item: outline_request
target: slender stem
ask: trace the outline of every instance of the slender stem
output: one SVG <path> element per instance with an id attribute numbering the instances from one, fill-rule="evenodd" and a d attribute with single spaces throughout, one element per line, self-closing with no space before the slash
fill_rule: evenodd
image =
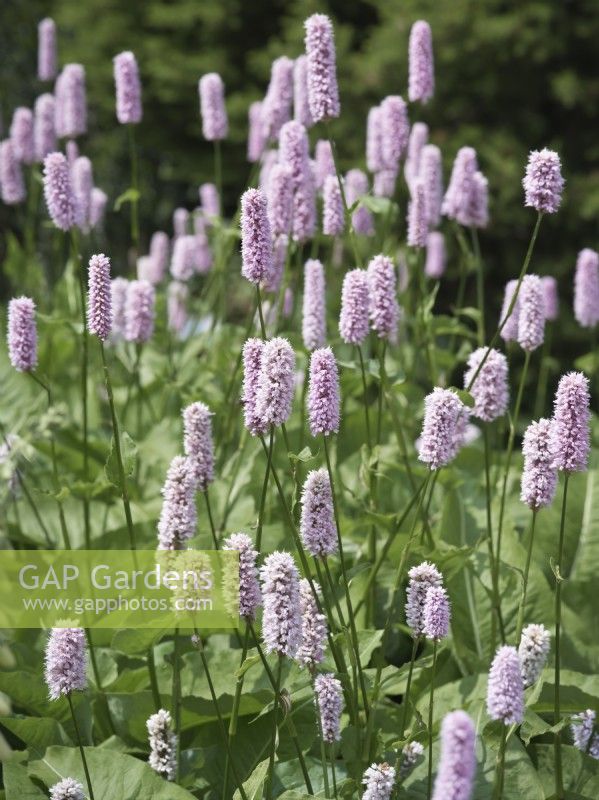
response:
<path id="1" fill-rule="evenodd" d="M 405 694 L 402 700 L 403 711 L 401 728 L 400 737 L 402 740 L 405 734 L 410 696 L 411 686 L 416 655 L 420 640 L 420 637 L 415 637 L 413 641 L 411 656 Z"/>
<path id="2" fill-rule="evenodd" d="M 370 427 L 369 413 L 367 397 L 367 384 L 364 360 L 361 346 L 357 344 L 357 349 L 359 357 L 362 378 L 364 402 L 363 401 L 367 436 L 367 443 L 370 451 L 372 447 L 372 441 Z"/>
<path id="3" fill-rule="evenodd" d="M 177 746 L 176 771 L 176 779 L 178 782 L 180 755 L 180 739 L 181 717 L 181 691 L 180 668 L 180 639 L 179 630 L 177 627 L 174 632 L 174 639 L 173 660 L 172 667 L 173 671 L 172 682 L 172 704 L 174 724 L 174 730 L 176 737 Z"/>
<path id="4" fill-rule="evenodd" d="M 567 496 L 570 473 L 566 472 L 565 475 L 561 514 L 558 557 L 557 563 L 553 566 L 556 583 L 555 596 L 555 664 L 554 687 L 554 725 L 558 724 L 561 718 L 560 695 L 560 666 L 561 622 L 561 585 L 564 579 L 561 574 L 565 534 L 565 525 L 567 502 Z M 554 740 L 555 762 L 555 795 L 557 800 L 561 800 L 564 796 L 561 749 L 561 731 L 556 731 Z"/>
<path id="5" fill-rule="evenodd" d="M 532 558 L 537 510 L 533 509 L 532 514 L 527 555 L 523 578 L 523 586 L 522 597 L 518 613 L 518 617 L 516 631 L 516 644 L 520 641 L 525 614 L 526 606 L 529 572 Z"/>
<path id="6" fill-rule="evenodd" d="M 295 727 L 292 720 L 291 713 L 285 717 L 285 723 L 294 744 L 308 793 L 313 795 L 314 791 L 309 776 L 304 756 L 300 746 Z M 263 665 L 271 686 L 275 689 L 276 684 L 275 677 L 269 665 L 252 624 L 248 621 L 248 626 L 252 634 L 257 651 Z M 279 706 L 281 704 L 279 698 Z"/>
<path id="7" fill-rule="evenodd" d="M 148 648 L 147 657 L 147 663 L 153 700 L 156 712 L 160 710 L 162 706 L 157 677 L 153 644 Z"/>
<path id="8" fill-rule="evenodd" d="M 219 203 L 219 210 L 221 218 L 223 217 L 222 181 L 222 165 L 221 144 L 220 140 L 214 140 L 214 159 L 215 181 Z"/>
<path id="9" fill-rule="evenodd" d="M 538 234 L 541 221 L 543 215 L 539 211 L 526 254 L 517 283 L 514 293 L 505 315 L 498 328 L 492 337 L 491 342 L 473 375 L 466 389 L 469 392 L 483 367 L 491 351 L 495 346 L 502 331 L 513 311 L 517 301 L 522 281 L 528 269 Z"/>
<path id="10" fill-rule="evenodd" d="M 329 744 L 329 755 L 331 763 L 331 770 L 333 786 L 333 797 L 338 798 L 335 762 L 336 758 L 335 753 L 335 742 Z"/>
<path id="11" fill-rule="evenodd" d="M 90 775 L 79 729 L 72 701 L 71 693 L 67 693 L 66 695 L 70 709 L 75 730 L 77 740 L 87 784 L 90 800 L 94 800 L 94 795 Z"/>
<path id="12" fill-rule="evenodd" d="M 320 746 L 321 760 L 323 771 L 324 792 L 325 798 L 330 798 L 330 792 L 326 753 L 326 747 L 323 734 L 321 712 L 319 703 L 316 695 L 315 694 L 316 707 L 317 705 L 316 713 Z"/>
<path id="13" fill-rule="evenodd" d="M 106 389 L 109 403 L 112 425 L 120 487 L 129 536 L 130 544 L 132 550 L 136 550 L 136 543 L 128 493 L 126 478 L 123 461 L 121 447 L 120 434 L 113 393 L 112 385 L 103 342 L 100 339 L 100 345 Z"/>
<path id="14" fill-rule="evenodd" d="M 491 623 L 491 656 L 496 650 L 496 640 L 497 624 L 499 624 L 502 642 L 505 642 L 505 632 L 502 618 L 499 591 L 499 552 L 496 559 L 494 554 L 493 541 L 491 506 L 492 496 L 490 474 L 490 452 L 488 427 L 484 424 L 483 429 L 484 443 L 485 465 L 486 504 L 487 526 L 487 535 L 486 535 L 492 583 L 492 602 L 493 610 Z"/>
<path id="15" fill-rule="evenodd" d="M 529 367 L 531 354 L 528 350 L 526 353 L 514 410 L 514 416 L 510 421 L 510 425 L 507 449 L 506 454 L 506 463 L 502 487 L 497 538 L 496 557 L 497 569 L 500 570 L 501 558 L 501 547 L 505 508 L 509 475 L 520 411 L 526 379 Z"/>
<path id="16" fill-rule="evenodd" d="M 355 260 L 355 266 L 359 267 L 361 262 L 357 246 L 356 238 L 351 216 L 347 202 L 344 185 L 339 168 L 337 150 L 335 142 L 330 131 L 329 123 L 325 121 L 325 126 L 326 134 L 330 144 L 335 168 L 335 171 L 341 195 L 345 218 L 351 244 Z"/>
<path id="17" fill-rule="evenodd" d="M 231 767 L 236 784 L 242 800 L 248 800 L 247 794 L 244 788 L 236 767 L 235 761 L 232 757 L 227 731 L 219 706 L 203 645 L 202 640 L 196 628 L 195 630 L 194 642 L 199 652 L 202 663 L 206 676 L 209 689 L 221 731 L 229 757 Z"/>
<path id="18" fill-rule="evenodd" d="M 543 416 L 547 390 L 547 385 L 550 368 L 550 359 L 552 332 L 553 326 L 549 324 L 545 329 L 545 335 L 541 353 L 541 359 L 539 376 L 535 403 L 534 418 L 537 419 Z"/>
<path id="19" fill-rule="evenodd" d="M 256 549 L 260 552 L 261 548 L 262 534 L 264 519 L 265 504 L 267 493 L 268 483 L 272 462 L 274 435 L 274 429 L 271 425 L 269 436 L 269 443 L 267 455 L 267 464 L 263 482 L 259 511 L 256 541 Z"/>
<path id="20" fill-rule="evenodd" d="M 428 748 L 429 752 L 428 767 L 428 789 L 427 796 L 429 800 L 432 795 L 432 779 L 433 759 L 432 755 L 433 749 L 433 712 L 434 688 L 437 653 L 437 641 L 433 639 L 433 660 L 431 672 L 428 717 Z"/>
<path id="21" fill-rule="evenodd" d="M 260 285 L 256 283 L 256 289 L 257 307 L 259 318 L 261 334 L 262 338 L 265 339 L 267 338 L 265 324 L 263 314 L 262 306 Z"/>
<path id="22" fill-rule="evenodd" d="M 137 254 L 139 247 L 139 232 L 138 209 L 138 176 L 137 151 L 135 137 L 135 126 L 132 124 L 127 124 L 131 174 L 131 188 L 134 190 L 135 194 L 131 201 L 131 237 L 133 245 Z"/>
<path id="23" fill-rule="evenodd" d="M 70 550 L 71 544 L 63 508 L 62 502 L 58 497 L 60 490 L 60 485 L 58 469 L 58 465 L 54 435 L 52 434 L 50 440 L 52 468 L 53 481 L 54 491 L 57 496 L 56 501 L 58 506 L 59 520 L 65 549 Z M 48 407 L 50 407 L 52 403 L 51 391 L 49 385 L 44 383 L 35 372 L 30 372 L 31 377 L 43 388 L 47 395 Z"/>
<path id="24" fill-rule="evenodd" d="M 43 520 L 23 477 L 19 470 L 17 470 L 16 474 L 19 485 L 34 515 L 36 520 L 42 531 L 49 547 L 53 544 L 48 529 L 43 521 Z M 53 454 L 55 457 L 55 448 Z"/>
<path id="25" fill-rule="evenodd" d="M 477 303 L 480 316 L 479 317 L 478 334 L 479 346 L 483 346 L 485 341 L 485 312 L 484 289 L 484 265 L 481 256 L 480 245 L 478 237 L 478 230 L 471 226 L 470 231 L 471 237 L 477 276 Z"/>
<path id="26" fill-rule="evenodd" d="M 232 741 L 236 734 L 237 730 L 237 723 L 242 692 L 244 681 L 244 674 L 237 676 L 236 688 L 228 732 L 229 742 L 230 747 L 227 750 L 225 758 L 224 781 L 223 786 L 222 795 L 225 800 L 228 796 L 229 763 L 230 759 L 229 754 L 232 745 Z M 249 644 L 250 628 L 246 623 L 241 657 L 240 660 L 240 669 L 246 660 Z"/>
<path id="27" fill-rule="evenodd" d="M 505 756 L 507 736 L 507 727 L 502 725 L 499 751 L 497 758 L 497 764 L 496 779 L 493 797 L 493 800 L 501 800 L 503 795 L 505 764 Z"/>
<path id="28" fill-rule="evenodd" d="M 274 769 L 276 750 L 277 748 L 278 714 L 282 666 L 283 655 L 279 654 L 277 664 L 277 669 L 274 688 L 273 717 L 272 742 L 271 751 L 269 762 L 267 784 L 268 786 L 267 797 L 274 798 Z"/>
<path id="29" fill-rule="evenodd" d="M 360 660 L 359 642 L 356 628 L 355 619 L 349 588 L 349 581 L 347 576 L 337 502 L 327 436 L 323 434 L 323 439 L 325 455 L 331 490 L 339 553 L 339 557 L 347 606 L 350 628 L 357 665 L 358 674 L 364 707 L 367 717 L 369 714 L 369 706 L 364 677 Z"/>
<path id="30" fill-rule="evenodd" d="M 214 547 L 217 551 L 219 548 L 219 542 L 217 536 L 212 513 L 209 496 L 208 488 L 203 492 L 211 531 Z"/>

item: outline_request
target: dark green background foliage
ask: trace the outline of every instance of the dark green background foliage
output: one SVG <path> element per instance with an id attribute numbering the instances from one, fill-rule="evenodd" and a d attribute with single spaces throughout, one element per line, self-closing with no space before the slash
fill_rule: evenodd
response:
<path id="1" fill-rule="evenodd" d="M 144 121 L 138 131 L 142 162 L 142 229 L 147 237 L 154 227 L 168 227 L 174 206 L 196 204 L 196 185 L 212 176 L 212 148 L 201 137 L 196 81 L 206 71 L 217 70 L 226 81 L 231 133 L 224 147 L 224 175 L 227 211 L 232 212 L 248 178 L 245 148 L 248 103 L 263 96 L 272 59 L 284 53 L 295 58 L 303 49 L 303 19 L 315 10 L 329 12 L 335 21 L 343 112 L 335 127 L 344 166 L 364 165 L 365 117 L 370 106 L 389 93 L 406 93 L 407 45 L 411 23 L 422 16 L 432 24 L 435 46 L 437 88 L 433 103 L 416 111 L 430 126 L 433 140 L 443 148 L 447 174 L 456 151 L 463 144 L 475 145 L 491 188 L 492 227 L 482 237 L 493 290 L 486 294 L 491 313 L 497 314 L 503 282 L 517 272 L 530 231 L 531 215 L 522 208 L 521 178 L 528 150 L 546 145 L 561 153 L 567 188 L 559 216 L 546 221 L 535 259 L 535 270 L 563 278 L 562 299 L 569 305 L 571 277 L 576 253 L 584 246 L 596 247 L 599 202 L 599 118 L 599 78 L 596 67 L 599 16 L 595 0 L 525 0 L 364 0 L 349 3 L 338 0 L 221 0 L 214 2 L 191 0 L 130 0 L 5 0 L 0 9 L 2 111 L 6 127 L 15 104 L 31 104 L 40 88 L 35 79 L 36 20 L 50 13 L 60 25 L 60 61 L 80 61 L 86 65 L 90 106 L 89 133 L 83 149 L 93 160 L 96 179 L 113 201 L 129 184 L 126 133 L 115 121 L 111 58 L 122 49 L 134 49 L 140 64 L 144 97 Z M 119 214 L 110 219 L 111 253 L 127 242 L 127 217 Z M 564 320 L 567 345 L 579 352 L 580 333 L 567 312 Z M 2 209 L 2 222 L 13 219 Z"/>

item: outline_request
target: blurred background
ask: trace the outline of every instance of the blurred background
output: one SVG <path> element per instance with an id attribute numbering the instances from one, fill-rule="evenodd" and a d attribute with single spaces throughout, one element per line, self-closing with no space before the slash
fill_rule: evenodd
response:
<path id="1" fill-rule="evenodd" d="M 467 144 L 475 147 L 491 193 L 491 226 L 481 236 L 489 277 L 488 303 L 497 315 L 505 280 L 518 272 L 534 219 L 532 211 L 523 209 L 521 181 L 528 150 L 547 146 L 560 152 L 566 184 L 565 199 L 559 214 L 544 221 L 533 270 L 563 279 L 562 298 L 569 305 L 576 253 L 584 246 L 597 248 L 599 208 L 599 75 L 597 53 L 599 37 L 599 6 L 596 0 L 450 0 L 260 0 L 214 0 L 3 0 L 0 9 L 0 84 L 4 136 L 15 105 L 31 105 L 43 89 L 36 79 L 37 21 L 48 14 L 58 22 L 60 62 L 82 62 L 87 72 L 89 131 L 81 150 L 93 160 L 95 182 L 108 193 L 111 203 L 130 185 L 126 131 L 115 120 L 112 57 L 123 49 L 133 49 L 139 62 L 143 86 L 144 119 L 137 132 L 141 160 L 142 242 L 158 227 L 170 231 L 170 219 L 175 206 L 196 207 L 198 184 L 213 177 L 212 147 L 202 139 L 196 81 L 207 71 L 219 71 L 226 85 L 231 134 L 223 147 L 225 211 L 232 214 L 248 179 L 250 166 L 245 159 L 248 105 L 265 94 L 272 59 L 285 53 L 293 58 L 303 51 L 303 19 L 317 10 L 330 14 L 335 22 L 342 114 L 333 127 L 344 168 L 364 166 L 365 124 L 368 109 L 390 93 L 406 94 L 408 37 L 411 24 L 420 17 L 429 21 L 433 32 L 436 68 L 436 92 L 432 103 L 411 110 L 430 126 L 431 140 L 443 149 L 446 181 L 457 148 Z M 110 213 L 106 226 L 114 245 L 128 238 L 127 215 Z M 12 210 L 1 207 L 0 218 L 4 232 L 16 224 Z M 566 324 L 569 344 L 583 336 L 568 314 Z"/>

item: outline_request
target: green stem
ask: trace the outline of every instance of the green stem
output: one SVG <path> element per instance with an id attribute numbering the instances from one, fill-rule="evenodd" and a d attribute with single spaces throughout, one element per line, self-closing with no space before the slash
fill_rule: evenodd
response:
<path id="1" fill-rule="evenodd" d="M 533 509 L 530 529 L 528 549 L 523 578 L 523 586 L 522 597 L 518 613 L 518 617 L 516 631 L 516 643 L 519 643 L 521 636 L 525 614 L 526 606 L 529 572 L 532 558 L 537 510 Z"/>
<path id="2" fill-rule="evenodd" d="M 477 229 L 472 226 L 470 230 L 477 276 L 477 303 L 480 316 L 479 315 L 478 336 L 479 346 L 483 346 L 485 341 L 485 312 L 484 289 L 484 265 L 482 260 Z"/>
<path id="3" fill-rule="evenodd" d="M 550 358 L 552 331 L 552 325 L 548 324 L 545 329 L 545 335 L 541 355 L 541 362 L 535 404 L 534 418 L 538 419 L 543 416 L 547 390 L 547 385 L 550 368 Z"/>
<path id="4" fill-rule="evenodd" d="M 355 266 L 359 267 L 361 262 L 357 246 L 356 238 L 351 216 L 347 202 L 344 186 L 338 164 L 338 157 L 336 145 L 330 131 L 329 123 L 325 121 L 325 128 L 327 137 L 330 144 L 335 168 L 335 171 L 342 200 L 346 225 L 355 260 Z"/>
<path id="5" fill-rule="evenodd" d="M 274 429 L 271 425 L 269 437 L 269 443 L 267 455 L 267 463 L 263 483 L 260 502 L 256 540 L 256 548 L 259 553 L 261 549 L 262 533 L 263 528 L 265 504 L 266 500 L 269 476 L 272 463 L 274 436 Z"/>
<path id="6" fill-rule="evenodd" d="M 256 290 L 257 306 L 259 317 L 260 327 L 262 339 L 267 340 L 266 331 L 262 307 L 261 294 L 260 285 L 256 283 Z"/>
<path id="7" fill-rule="evenodd" d="M 428 790 L 427 794 L 428 800 L 430 800 L 432 793 L 433 750 L 433 712 L 434 690 L 437 654 L 437 639 L 433 640 L 433 660 L 431 674 L 428 715 L 428 748 L 429 752 L 428 767 Z"/>
<path id="8" fill-rule="evenodd" d="M 364 411 L 367 436 L 367 443 L 370 451 L 372 448 L 372 441 L 370 427 L 369 413 L 367 395 L 367 384 L 364 360 L 362 350 L 360 345 L 356 345 L 359 357 L 362 379 L 364 403 Z"/>
<path id="9" fill-rule="evenodd" d="M 162 707 L 159 689 L 157 677 L 153 644 L 148 648 L 147 657 L 147 663 L 153 700 L 156 712 L 158 712 Z"/>
<path id="10" fill-rule="evenodd" d="M 495 346 L 500 335 L 515 307 L 518 297 L 522 281 L 528 269 L 538 234 L 543 214 L 539 211 L 523 264 L 520 272 L 515 290 L 505 315 L 498 328 L 492 337 L 491 342 L 467 386 L 465 391 L 470 391 L 485 363 L 491 351 Z"/>
<path id="11" fill-rule="evenodd" d="M 496 558 L 497 569 L 500 570 L 502 537 L 507 491 L 507 485 L 509 478 L 509 474 L 513 452 L 516 432 L 518 424 L 520 411 L 527 374 L 529 367 L 531 354 L 528 350 L 525 355 L 525 359 L 514 409 L 514 416 L 510 421 L 510 425 L 506 457 L 506 463 L 502 487 L 497 537 Z"/>
<path id="12" fill-rule="evenodd" d="M 221 218 L 223 218 L 223 209 L 222 186 L 222 165 L 221 144 L 220 140 L 214 140 L 214 159 L 215 179 L 215 183 L 217 191 L 219 204 L 219 210 Z"/>
<path id="13" fill-rule="evenodd" d="M 136 195 L 138 194 L 138 175 L 137 152 L 135 137 L 135 126 L 132 124 L 127 124 L 131 174 L 131 186 Z M 134 196 L 131 202 L 131 238 L 136 254 L 139 248 L 139 232 L 138 209 L 138 197 Z"/>
<path id="14" fill-rule="evenodd" d="M 316 713 L 320 746 L 321 761 L 323 770 L 323 778 L 325 798 L 330 798 L 330 792 L 326 752 L 326 747 L 323 734 L 321 712 L 317 697 L 315 694 L 316 707 Z"/>
<path id="15" fill-rule="evenodd" d="M 349 582 L 346 570 L 339 516 L 336 494 L 330 456 L 327 436 L 323 435 L 324 448 L 328 474 L 330 483 L 336 529 L 340 563 L 349 621 L 350 629 L 357 666 L 358 675 L 365 712 L 368 718 L 369 712 L 369 705 L 365 682 L 360 659 L 359 641 L 356 628 L 355 619 L 349 588 Z"/>
<path id="16" fill-rule="evenodd" d="M 229 742 L 229 747 L 226 753 L 225 760 L 224 779 L 222 795 L 225 800 L 228 798 L 228 785 L 230 762 L 229 752 L 232 747 L 232 741 L 236 734 L 239 710 L 244 681 L 244 674 L 237 676 L 236 688 L 228 732 Z M 249 644 L 250 628 L 246 623 L 245 633 L 243 641 L 242 653 L 240 661 L 240 669 L 246 660 Z"/>
<path id="17" fill-rule="evenodd" d="M 493 797 L 493 800 L 501 800 L 503 795 L 505 764 L 505 756 L 507 736 L 507 729 L 505 725 L 502 725 L 499 751 L 498 753 L 497 760 L 496 779 Z"/>
<path id="18" fill-rule="evenodd" d="M 493 544 L 491 505 L 492 498 L 490 474 L 490 452 L 488 427 L 483 425 L 485 465 L 486 509 L 487 529 L 486 537 L 492 583 L 492 606 L 491 633 L 491 656 L 495 653 L 496 645 L 497 624 L 499 625 L 502 641 L 505 642 L 505 632 L 502 619 L 499 590 L 499 554 L 495 559 Z"/>
<path id="19" fill-rule="evenodd" d="M 556 583 L 555 596 L 555 664 L 554 687 L 554 725 L 559 724 L 561 716 L 560 695 L 560 671 L 561 665 L 560 661 L 561 631 L 561 585 L 564 579 L 561 573 L 564 552 L 565 525 L 567 502 L 567 496 L 570 473 L 566 471 L 565 475 L 561 514 L 558 557 L 557 563 L 553 566 Z M 554 742 L 555 768 L 555 795 L 557 800 L 561 800 L 564 796 L 561 749 L 561 731 L 556 731 Z"/>
<path id="20" fill-rule="evenodd" d="M 219 550 L 219 544 L 214 523 L 210 502 L 208 488 L 203 492 L 205 501 L 209 522 L 213 543 L 215 550 Z"/>
<path id="21" fill-rule="evenodd" d="M 103 342 L 100 339 L 100 347 L 106 388 L 110 409 L 113 433 L 121 493 L 129 536 L 130 545 L 132 550 L 136 550 L 136 543 L 128 493 L 126 478 L 122 456 L 120 434 L 113 393 L 112 385 Z"/>
<path id="22" fill-rule="evenodd" d="M 335 753 L 335 743 L 331 743 L 329 746 L 329 755 L 331 763 L 331 771 L 333 787 L 333 797 L 338 799 L 338 794 L 335 763 L 336 758 Z"/>
<path id="23" fill-rule="evenodd" d="M 87 784 L 90 800 L 94 800 L 94 795 L 90 775 L 79 729 L 72 701 L 71 693 L 67 693 L 66 695 L 70 709 L 75 731 L 82 762 Z"/>
<path id="24" fill-rule="evenodd" d="M 268 788 L 266 796 L 272 798 L 274 797 L 274 769 L 276 750 L 277 748 L 278 714 L 282 666 L 283 655 L 279 654 L 277 664 L 277 669 L 274 690 L 273 713 L 272 746 L 269 761 L 267 784 Z"/>
<path id="25" fill-rule="evenodd" d="M 405 694 L 402 700 L 403 711 L 400 735 L 401 740 L 405 735 L 410 695 L 413 672 L 417 650 L 420 641 L 419 637 L 415 637 L 413 643 Z"/>
<path id="26" fill-rule="evenodd" d="M 88 395 L 87 391 L 88 377 L 88 331 L 86 321 L 85 286 L 84 273 L 78 250 L 78 245 L 76 229 L 72 227 L 71 236 L 72 254 L 79 278 L 80 300 L 80 306 L 82 326 L 81 375 L 82 409 L 83 421 L 83 453 L 84 479 L 87 484 L 89 480 L 88 418 Z M 90 521 L 90 513 L 89 500 L 86 493 L 83 500 L 85 545 L 88 550 L 91 546 Z"/>
<path id="27" fill-rule="evenodd" d="M 225 745 L 229 758 L 231 767 L 236 784 L 242 800 L 249 800 L 241 780 L 234 760 L 232 755 L 226 728 L 219 706 L 208 664 L 200 635 L 195 628 L 195 634 L 194 641 L 199 653 L 206 676 L 209 689 Z"/>
<path id="28" fill-rule="evenodd" d="M 177 746 L 176 761 L 176 781 L 178 781 L 179 775 L 180 749 L 181 709 L 181 692 L 180 669 L 180 639 L 179 630 L 177 627 L 174 632 L 174 639 L 173 660 L 172 667 L 173 671 L 172 682 L 172 703 L 174 726 L 174 730 L 176 737 Z"/>

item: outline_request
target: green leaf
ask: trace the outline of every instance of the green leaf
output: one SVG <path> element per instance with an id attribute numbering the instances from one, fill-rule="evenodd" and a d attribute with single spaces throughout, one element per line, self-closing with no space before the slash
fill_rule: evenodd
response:
<path id="1" fill-rule="evenodd" d="M 247 781 L 242 784 L 248 800 L 260 800 L 263 792 L 264 786 L 268 772 L 269 758 L 262 761 L 257 765 Z M 241 800 L 241 794 L 238 789 L 234 795 L 234 800 Z"/>
<path id="2" fill-rule="evenodd" d="M 116 199 L 114 206 L 114 210 L 118 212 L 124 204 L 138 202 L 141 196 L 139 190 L 132 187 L 130 187 Z"/>
<path id="3" fill-rule="evenodd" d="M 121 436 L 121 455 L 125 477 L 130 477 L 134 471 L 137 454 L 137 446 L 127 432 L 123 432 Z M 114 436 L 111 441 L 111 447 L 109 455 L 105 465 L 105 474 L 108 481 L 118 488 L 122 488 L 120 484 L 119 468 Z"/>
<path id="4" fill-rule="evenodd" d="M 3 764 L 3 777 L 7 800 L 47 800 L 47 795 L 32 782 L 28 775 L 25 767 L 18 763 L 14 762 L 8 762 Z"/>
<path id="5" fill-rule="evenodd" d="M 54 745 L 72 745 L 73 743 L 60 724 L 56 719 L 40 717 L 5 717 L 0 720 L 0 725 L 15 735 L 24 742 L 27 747 L 41 755 L 47 747 Z"/>
<path id="6" fill-rule="evenodd" d="M 165 630 L 143 629 L 124 629 L 115 631 L 111 644 L 112 648 L 124 654 L 132 655 L 141 653 L 145 654 L 151 646 L 157 643 L 167 631 Z"/>

